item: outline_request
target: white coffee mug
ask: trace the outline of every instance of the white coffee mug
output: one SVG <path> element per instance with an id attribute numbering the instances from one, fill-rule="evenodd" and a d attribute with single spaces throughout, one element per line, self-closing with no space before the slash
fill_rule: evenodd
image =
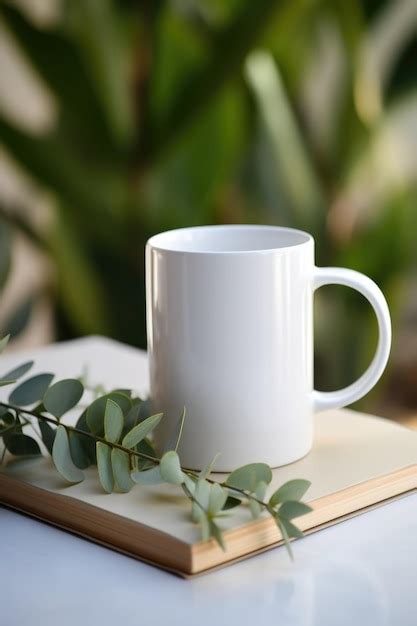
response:
<path id="1" fill-rule="evenodd" d="M 270 226 L 233 225 L 184 228 L 161 233 L 150 238 L 146 247 L 147 324 L 152 409 L 165 413 L 156 433 L 156 445 L 162 451 L 170 439 L 185 405 L 187 415 L 178 451 L 185 467 L 199 469 L 218 453 L 216 471 L 229 471 L 247 463 L 263 461 L 274 467 L 288 464 L 306 455 L 311 448 L 313 437 L 313 415 L 315 411 L 346 406 L 362 397 L 376 384 L 386 366 L 391 344 L 391 330 L 389 310 L 383 294 L 371 279 L 353 270 L 337 268 L 317 268 L 314 264 L 314 239 L 308 234 L 298 230 Z M 346 285 L 357 290 L 368 299 L 375 311 L 379 328 L 378 346 L 372 364 L 356 382 L 341 390 L 323 393 L 313 389 L 313 292 L 325 284 Z"/>

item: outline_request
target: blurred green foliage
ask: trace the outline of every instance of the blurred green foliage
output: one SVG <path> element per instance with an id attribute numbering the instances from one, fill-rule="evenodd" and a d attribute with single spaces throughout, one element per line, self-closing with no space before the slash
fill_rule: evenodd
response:
<path id="1" fill-rule="evenodd" d="M 99 332 L 135 345 L 145 346 L 144 299 L 144 243 L 151 234 L 173 227 L 212 223 L 253 222 L 295 226 L 310 231 L 317 240 L 317 264 L 350 266 L 372 276 L 385 291 L 394 314 L 404 297 L 412 270 L 416 236 L 416 168 L 407 168 L 408 142 L 416 128 L 417 102 L 417 51 L 415 2 L 340 0 L 131 0 L 72 0 L 63 3 L 59 21 L 40 27 L 15 5 L 0 3 L 0 17 L 55 100 L 60 113 L 52 130 L 30 134 L 4 115 L 0 117 L 0 137 L 10 156 L 53 196 L 54 214 L 48 228 L 39 231 L 16 207 L 0 207 L 0 282 L 5 282 L 10 254 L 11 225 L 23 231 L 52 258 L 57 272 L 53 295 L 59 338 Z M 376 323 L 360 297 L 343 289 L 331 288 L 318 292 L 316 310 L 317 384 L 330 388 L 348 383 L 362 371 L 374 347 Z"/>

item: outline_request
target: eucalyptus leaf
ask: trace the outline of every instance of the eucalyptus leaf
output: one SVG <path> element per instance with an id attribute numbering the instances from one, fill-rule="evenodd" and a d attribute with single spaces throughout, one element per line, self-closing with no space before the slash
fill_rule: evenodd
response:
<path id="1" fill-rule="evenodd" d="M 249 499 L 249 506 L 251 513 L 253 519 L 257 519 L 261 514 L 262 512 L 262 508 L 260 504 L 255 500 L 251 499 Z"/>
<path id="2" fill-rule="evenodd" d="M 124 420 L 123 413 L 119 405 L 111 399 L 107 399 L 104 418 L 104 431 L 106 440 L 114 443 L 118 443 L 123 429 Z"/>
<path id="3" fill-rule="evenodd" d="M 87 457 L 92 464 L 96 464 L 96 448 L 95 441 L 89 437 L 80 437 L 80 444 L 83 448 Z M 76 428 L 81 431 L 89 433 L 91 432 L 87 423 L 87 409 L 83 411 L 83 412 L 78 419 L 76 424 Z"/>
<path id="4" fill-rule="evenodd" d="M 41 451 L 39 446 L 35 439 L 27 435 L 20 432 L 13 432 L 3 434 L 3 439 L 5 446 L 10 453 L 16 456 L 25 456 L 40 455 Z"/>
<path id="5" fill-rule="evenodd" d="M 221 486 L 218 482 L 211 485 L 210 490 L 208 508 L 209 513 L 214 516 L 222 510 L 227 498 L 227 494 L 225 490 Z"/>
<path id="6" fill-rule="evenodd" d="M 207 541 L 210 539 L 211 535 L 210 526 L 208 518 L 206 514 L 204 513 L 203 512 L 199 521 L 203 541 Z"/>
<path id="7" fill-rule="evenodd" d="M 114 485 L 111 457 L 111 448 L 103 442 L 96 442 L 96 452 L 98 473 L 100 482 L 103 488 L 107 493 L 112 493 Z"/>
<path id="8" fill-rule="evenodd" d="M 93 401 L 93 403 L 88 407 L 86 415 L 86 422 L 91 432 L 95 434 L 100 434 L 104 433 L 104 418 L 107 400 L 110 399 L 120 406 L 124 416 L 130 411 L 132 404 L 129 397 L 119 392 L 111 392 L 100 397 Z"/>
<path id="9" fill-rule="evenodd" d="M 2 410 L 0 416 L 0 437 L 4 432 L 10 431 L 14 429 L 17 423 L 15 418 L 13 414 L 7 411 L 7 408 L 1 407 Z"/>
<path id="10" fill-rule="evenodd" d="M 304 533 L 296 526 L 290 521 L 288 519 L 282 518 L 280 520 L 282 525 L 285 529 L 289 537 L 297 538 L 301 538 L 304 537 Z"/>
<path id="11" fill-rule="evenodd" d="M 290 543 L 290 539 L 287 531 L 279 516 L 275 516 L 274 518 L 277 526 L 280 531 L 286 548 L 291 560 L 293 560 L 293 554 L 292 549 Z"/>
<path id="12" fill-rule="evenodd" d="M 30 378 L 19 385 L 13 390 L 9 397 L 9 401 L 13 404 L 19 406 L 25 406 L 33 404 L 42 400 L 54 376 L 52 373 L 43 373 Z"/>
<path id="13" fill-rule="evenodd" d="M 188 491 L 193 495 L 195 491 L 197 481 L 185 473 L 184 474 L 184 484 Z"/>
<path id="14" fill-rule="evenodd" d="M 44 406 L 47 411 L 59 419 L 59 418 L 78 404 L 84 392 L 84 388 L 81 382 L 76 379 L 64 379 L 51 386 L 47 391 L 43 399 Z"/>
<path id="15" fill-rule="evenodd" d="M 75 465 L 80 469 L 86 469 L 90 465 L 91 461 L 88 448 L 87 449 L 85 445 L 87 438 L 83 436 L 72 431 L 69 431 L 69 442 L 70 446 L 71 456 Z M 94 441 L 90 442 L 94 445 Z"/>
<path id="16" fill-rule="evenodd" d="M 45 421 L 39 419 L 39 427 L 41 432 L 42 440 L 46 447 L 49 453 L 52 455 L 53 445 L 55 437 L 56 430 L 52 427 Z"/>
<path id="17" fill-rule="evenodd" d="M 293 501 L 297 501 L 301 499 L 309 488 L 312 482 L 302 479 L 295 479 L 289 481 L 284 484 L 273 493 L 268 503 L 273 507 L 280 503 L 282 503 L 290 500 Z"/>
<path id="18" fill-rule="evenodd" d="M 74 463 L 71 456 L 70 447 L 67 431 L 64 426 L 60 425 L 56 431 L 55 437 L 52 450 L 52 457 L 56 468 L 63 477 L 70 482 L 75 483 L 83 481 L 84 477 L 83 473 Z"/>
<path id="19" fill-rule="evenodd" d="M 162 417 L 162 413 L 159 413 L 148 418 L 136 426 L 128 433 L 124 437 L 122 443 L 123 447 L 131 449 L 135 446 L 149 434 L 159 423 Z"/>
<path id="20" fill-rule="evenodd" d="M 133 480 L 131 479 L 130 472 L 131 472 L 129 455 L 125 452 L 114 447 L 111 452 L 111 459 L 114 481 L 119 490 L 125 492 L 129 492 L 134 484 Z"/>
<path id="21" fill-rule="evenodd" d="M 260 481 L 256 486 L 255 490 L 255 494 L 258 499 L 260 500 L 264 500 L 267 491 L 268 485 L 264 481 Z"/>
<path id="22" fill-rule="evenodd" d="M 147 438 L 146 438 L 142 440 L 133 448 L 138 452 L 158 459 L 158 455 L 151 441 Z"/>
<path id="23" fill-rule="evenodd" d="M 144 471 L 136 471 L 132 472 L 130 476 L 134 482 L 142 485 L 149 486 L 161 484 L 165 482 L 162 478 L 160 472 L 159 466 L 156 466 L 151 469 Z"/>
<path id="24" fill-rule="evenodd" d="M 249 505 L 253 519 L 257 519 L 261 514 L 263 510 L 262 505 L 257 501 L 249 498 Z M 257 500 L 263 501 L 267 490 L 267 485 L 264 481 L 260 481 L 256 486 L 254 492 L 255 497 L 256 496 Z"/>
<path id="25" fill-rule="evenodd" d="M 179 419 L 171 435 L 168 439 L 164 447 L 164 451 L 173 450 L 177 451 L 181 438 L 183 430 L 186 412 L 186 408 L 184 407 Z"/>
<path id="26" fill-rule="evenodd" d="M 284 518 L 290 520 L 304 515 L 312 511 L 312 508 L 308 505 L 302 502 L 296 501 L 287 501 L 282 504 L 278 510 L 278 514 L 280 518 Z"/>
<path id="27" fill-rule="evenodd" d="M 9 380 L 16 380 L 28 372 L 32 367 L 34 363 L 33 361 L 29 361 L 9 371 L 4 375 L 1 378 L 2 381 Z"/>
<path id="28" fill-rule="evenodd" d="M 151 416 L 151 402 L 149 398 L 148 399 L 142 400 L 139 407 L 139 421 L 142 421 Z"/>
<path id="29" fill-rule="evenodd" d="M 0 353 L 2 353 L 6 347 L 8 343 L 10 338 L 10 334 L 7 335 L 1 339 L 0 340 Z"/>
<path id="30" fill-rule="evenodd" d="M 204 479 L 206 479 L 210 474 L 215 463 L 220 455 L 220 453 L 217 453 L 213 459 L 201 470 L 199 474 L 199 478 Z"/>
<path id="31" fill-rule="evenodd" d="M 67 379 L 58 381 L 48 389 L 43 399 L 43 405 L 47 411 L 59 419 L 61 417 L 76 406 L 79 402 L 84 392 L 84 387 L 78 379 L 68 378 Z"/>
<path id="32" fill-rule="evenodd" d="M 269 484 L 272 479 L 272 473 L 271 469 L 267 464 L 261 463 L 253 463 L 241 467 L 232 472 L 226 480 L 226 485 L 244 490 L 249 492 L 253 492 L 260 481 Z"/>
<path id="33" fill-rule="evenodd" d="M 218 544 L 225 553 L 226 549 L 226 548 L 222 532 L 218 525 L 212 520 L 210 518 L 209 523 L 210 536 L 213 537 Z"/>
<path id="34" fill-rule="evenodd" d="M 211 488 L 209 483 L 205 480 L 199 479 L 195 485 L 194 494 L 194 499 L 197 501 L 192 503 L 192 518 L 194 522 L 199 522 L 201 518 L 202 514 L 206 514 L 209 508 L 210 494 Z"/>
<path id="35" fill-rule="evenodd" d="M 225 511 L 232 509 L 240 505 L 241 505 L 242 501 L 239 499 L 229 495 L 226 500 L 222 510 Z"/>
<path id="36" fill-rule="evenodd" d="M 178 485 L 182 484 L 184 481 L 184 475 L 181 469 L 180 462 L 178 455 L 176 452 L 172 450 L 165 453 L 162 457 L 160 464 L 160 472 L 161 476 L 166 482 Z"/>
<path id="37" fill-rule="evenodd" d="M 140 420 L 139 418 L 140 410 L 141 403 L 134 403 L 131 408 L 126 415 L 124 420 L 124 424 L 123 433 L 124 435 L 137 425 Z"/>
<path id="38" fill-rule="evenodd" d="M 1 379 L 0 382 L 0 387 L 5 386 L 7 386 L 15 383 L 16 381 L 16 379 Z"/>

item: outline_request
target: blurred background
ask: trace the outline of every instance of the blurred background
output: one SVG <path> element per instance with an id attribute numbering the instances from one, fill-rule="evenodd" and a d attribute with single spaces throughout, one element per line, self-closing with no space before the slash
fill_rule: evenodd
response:
<path id="1" fill-rule="evenodd" d="M 144 243 L 151 234 L 174 227 L 219 223 L 259 223 L 291 226 L 310 231 L 316 239 L 318 265 L 342 265 L 369 274 L 385 291 L 393 317 L 394 342 L 390 365 L 378 387 L 358 407 L 410 423 L 417 412 L 417 0 L 24 0 L 0 3 L 0 332 L 13 334 L 15 349 L 92 333 L 103 334 L 142 348 L 146 345 L 144 315 Z M 370 308 L 358 294 L 341 287 L 326 287 L 315 294 L 316 385 L 327 390 L 348 384 L 364 370 L 376 346 L 376 322 Z"/>

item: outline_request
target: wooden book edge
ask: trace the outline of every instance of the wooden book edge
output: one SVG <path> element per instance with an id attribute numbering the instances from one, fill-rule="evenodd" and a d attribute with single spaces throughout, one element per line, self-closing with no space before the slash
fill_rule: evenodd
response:
<path id="1" fill-rule="evenodd" d="M 65 495 L 56 494 L 0 473 L 0 502 L 7 506 L 138 559 L 158 566 L 185 577 L 195 576 L 283 544 L 281 535 L 272 518 L 263 518 L 224 532 L 226 548 L 225 553 L 213 540 L 189 544 L 163 532 Z M 412 465 L 395 472 L 366 481 L 310 502 L 313 511 L 297 520 L 297 525 L 307 534 L 345 519 L 417 488 L 417 465 Z"/>

